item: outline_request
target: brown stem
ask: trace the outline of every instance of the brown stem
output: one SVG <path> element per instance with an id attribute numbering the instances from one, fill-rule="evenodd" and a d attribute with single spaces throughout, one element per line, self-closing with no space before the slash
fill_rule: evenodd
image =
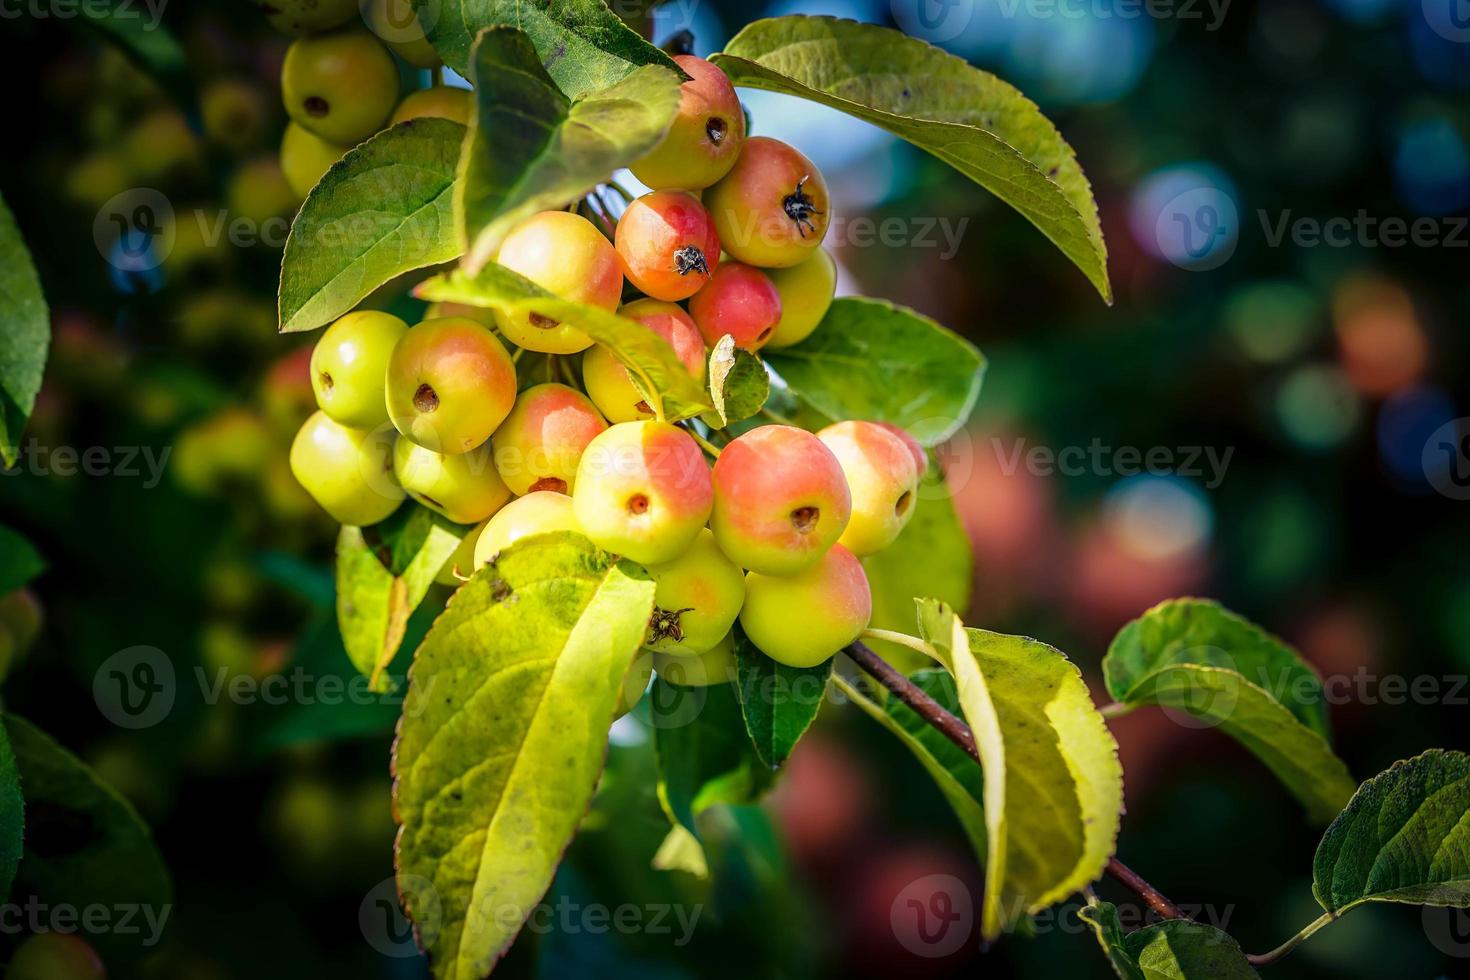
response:
<path id="1" fill-rule="evenodd" d="M 863 643 L 855 641 L 844 650 L 851 660 L 929 724 L 979 763 L 980 759 L 972 731 L 964 722 L 951 713 Z M 1107 868 L 1108 873 L 1136 894 L 1159 916 L 1166 919 L 1183 918 L 1181 911 L 1160 892 L 1116 858 L 1110 858 Z"/>

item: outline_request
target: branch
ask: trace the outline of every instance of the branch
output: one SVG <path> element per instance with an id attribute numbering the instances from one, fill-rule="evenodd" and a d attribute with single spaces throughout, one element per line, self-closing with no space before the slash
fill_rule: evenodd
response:
<path id="1" fill-rule="evenodd" d="M 967 725 L 911 682 L 904 675 L 861 642 L 854 642 L 843 651 L 862 669 L 929 724 L 979 763 L 980 759 L 973 734 Z M 1107 868 L 1108 873 L 1136 894 L 1162 919 L 1184 918 L 1180 910 L 1161 893 L 1115 857 L 1110 859 Z"/>

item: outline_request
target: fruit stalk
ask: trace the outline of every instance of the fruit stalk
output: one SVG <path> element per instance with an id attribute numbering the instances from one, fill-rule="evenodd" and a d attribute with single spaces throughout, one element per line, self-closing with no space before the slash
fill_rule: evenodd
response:
<path id="1" fill-rule="evenodd" d="M 971 729 L 863 643 L 855 641 L 842 651 L 860 668 L 979 764 L 980 760 Z M 1165 919 L 1183 918 L 1183 914 L 1172 902 L 1135 872 L 1114 857 L 1109 859 L 1107 870 L 1110 875 L 1141 898 L 1156 914 Z"/>

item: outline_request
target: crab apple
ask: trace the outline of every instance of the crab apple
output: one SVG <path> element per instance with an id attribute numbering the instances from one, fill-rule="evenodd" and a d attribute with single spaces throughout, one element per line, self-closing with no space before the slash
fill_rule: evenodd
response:
<path id="1" fill-rule="evenodd" d="M 588 397 L 563 384 L 548 383 L 531 387 L 520 393 L 510 414 L 496 431 L 494 438 L 495 465 L 506 485 L 518 495 L 540 490 L 571 493 L 578 465 L 586 446 L 608 426 Z"/>
<path id="2" fill-rule="evenodd" d="M 795 266 L 768 270 L 767 274 L 776 288 L 781 300 L 781 318 L 766 344 L 773 348 L 792 346 L 806 339 L 817 327 L 831 306 L 835 293 L 837 274 L 836 264 L 830 253 L 823 249 L 818 249 L 811 256 Z"/>
<path id="3" fill-rule="evenodd" d="M 710 515 L 713 496 L 710 473 L 699 447 L 688 433 L 667 422 L 639 421 L 616 424 L 595 438 L 583 454 L 572 499 L 578 522 L 589 538 L 600 547 L 646 565 L 669 562 L 689 548 Z"/>
<path id="4" fill-rule="evenodd" d="M 500 247 L 497 262 L 563 299 L 577 301 L 610 310 L 615 309 L 621 299 L 623 277 L 617 252 L 611 242 L 587 219 L 565 211 L 547 211 L 531 216 L 511 231 Z M 555 354 L 571 354 L 587 349 L 593 342 L 584 332 L 553 318 L 533 311 L 510 316 L 496 312 L 496 322 L 507 338 L 524 349 Z"/>
<path id="5" fill-rule="evenodd" d="M 471 524 L 484 521 L 503 507 L 512 495 L 496 470 L 488 442 L 466 453 L 445 455 L 426 449 L 400 436 L 394 448 L 394 474 L 410 497 L 456 523 Z"/>
<path id="6" fill-rule="evenodd" d="M 468 578 L 475 567 L 474 560 L 475 548 L 479 537 L 488 523 L 487 519 L 466 532 L 453 553 L 441 568 L 435 579 L 436 583 L 453 587 L 457 587 L 464 578 Z"/>
<path id="7" fill-rule="evenodd" d="M 345 24 L 359 13 L 358 0 L 256 0 L 255 5 L 262 11 L 273 28 L 287 34 L 298 35 L 327 31 Z"/>
<path id="8" fill-rule="evenodd" d="M 725 250 L 738 261 L 764 267 L 789 267 L 801 263 L 821 244 L 829 226 L 829 191 L 821 174 L 809 159 L 786 143 L 766 137 L 754 137 L 746 141 L 745 148 L 733 169 L 719 182 L 706 191 L 703 199 Z"/>
<path id="9" fill-rule="evenodd" d="M 815 667 L 858 638 L 871 618 L 871 593 L 866 574 L 858 558 L 840 544 L 827 551 L 816 563 L 793 576 L 773 576 L 752 572 L 746 578 L 746 600 L 739 617 L 742 628 L 755 646 L 775 661 L 795 668 Z"/>
<path id="10" fill-rule="evenodd" d="M 701 528 L 690 548 L 671 562 L 649 565 L 647 570 L 656 583 L 655 608 L 649 623 L 645 646 L 659 653 L 693 655 L 707 652 L 727 635 L 738 614 L 744 599 L 745 585 L 743 572 L 721 552 L 709 530 Z"/>
<path id="11" fill-rule="evenodd" d="M 390 126 L 412 119 L 431 117 L 443 118 L 467 125 L 473 110 L 473 96 L 469 90 L 450 86 L 436 86 L 412 92 L 405 97 L 394 112 L 390 120 Z"/>
<path id="12" fill-rule="evenodd" d="M 101 959 L 91 945 L 79 936 L 56 932 L 45 932 L 30 936 L 15 950 L 5 974 L 6 980 L 105 980 L 107 972 Z"/>
<path id="13" fill-rule="evenodd" d="M 613 721 L 629 712 L 639 702 L 651 679 L 653 670 L 653 657 L 649 651 L 640 650 L 630 665 L 619 689 L 619 696 L 614 709 Z"/>
<path id="14" fill-rule="evenodd" d="M 652 418 L 654 414 L 635 385 L 626 367 L 603 345 L 595 345 L 583 354 L 582 367 L 583 382 L 589 396 L 608 421 L 615 423 Z M 702 383 L 706 373 L 705 345 L 694 322 L 682 308 L 672 303 L 642 298 L 619 309 L 620 315 L 638 322 L 669 343 L 691 376 Z"/>
<path id="15" fill-rule="evenodd" d="M 323 139 L 292 120 L 287 126 L 281 142 L 279 164 L 287 183 L 298 199 L 304 199 L 320 180 L 327 170 L 345 154 L 349 148 Z"/>
<path id="16" fill-rule="evenodd" d="M 744 568 L 767 575 L 793 575 L 812 565 L 833 545 L 847 528 L 851 511 L 851 495 L 840 462 L 820 439 L 805 430 L 783 425 L 765 425 L 749 431 L 725 446 L 713 469 L 714 499 L 711 527 L 722 552 Z"/>
<path id="17" fill-rule="evenodd" d="M 493 516 L 480 534 L 474 547 L 474 568 L 478 568 L 494 560 L 499 553 L 521 538 L 556 531 L 582 531 L 574 512 L 572 499 L 566 495 L 550 491 L 536 491 L 522 497 L 512 500 Z"/>
<path id="18" fill-rule="evenodd" d="M 389 421 L 384 391 L 386 372 L 394 347 L 407 334 L 408 326 L 398 317 L 380 311 L 355 311 L 342 316 L 324 332 L 311 354 L 310 381 L 318 406 L 333 420 L 352 428 L 373 429 Z"/>
<path id="19" fill-rule="evenodd" d="M 482 444 L 501 423 L 513 407 L 517 385 L 515 367 L 501 342 L 487 329 L 469 318 L 449 317 L 425 321 L 404 334 L 392 351 L 386 374 L 386 397 L 389 416 L 400 433 L 424 448 L 449 454 L 466 452 Z"/>
<path id="20" fill-rule="evenodd" d="M 300 38 L 289 47 L 283 64 L 281 83 L 285 109 L 293 120 L 325 140 L 341 144 L 355 144 L 376 132 L 385 122 L 398 100 L 399 78 L 395 62 L 381 42 L 368 31 L 355 28 L 327 34 Z"/>
<path id="21" fill-rule="evenodd" d="M 923 447 L 915 437 L 905 429 L 893 423 L 887 422 L 877 422 L 876 425 L 892 433 L 902 441 L 914 460 L 919 480 L 927 474 L 929 466 L 929 458 Z"/>
<path id="22" fill-rule="evenodd" d="M 615 246 L 627 279 L 651 298 L 670 302 L 689 298 L 708 282 L 719 260 L 720 244 L 709 214 L 693 195 L 679 191 L 655 191 L 632 201 L 618 221 L 615 234 Z"/>
<path id="23" fill-rule="evenodd" d="M 733 85 L 723 71 L 704 59 L 688 54 L 675 56 L 674 60 L 691 78 L 681 86 L 680 105 L 673 124 L 661 143 L 631 167 L 633 174 L 648 187 L 658 189 L 702 189 L 723 178 L 735 164 L 746 141 L 745 115 Z"/>
<path id="24" fill-rule="evenodd" d="M 44 619 L 44 612 L 39 599 L 30 588 L 20 588 L 0 597 L 0 628 L 9 632 L 19 651 L 24 652 L 34 643 L 40 632 Z"/>
<path id="25" fill-rule="evenodd" d="M 782 315 L 781 296 L 771 280 L 762 270 L 736 262 L 726 261 L 715 269 L 708 283 L 690 299 L 690 312 L 706 343 L 712 347 L 725 335 L 732 335 L 737 346 L 754 351 L 765 345 L 773 335 Z"/>
<path id="26" fill-rule="evenodd" d="M 733 635 L 728 632 L 714 647 L 704 653 L 696 654 L 673 655 L 654 652 L 653 658 L 654 668 L 665 681 L 689 687 L 705 687 L 732 681 L 737 673 Z"/>
<path id="27" fill-rule="evenodd" d="M 863 421 L 842 421 L 820 430 L 816 435 L 836 456 L 846 477 L 852 500 L 852 514 L 848 526 L 839 539 L 839 543 L 860 557 L 873 554 L 889 546 L 912 517 L 917 498 L 918 472 L 909 449 L 897 435 L 874 423 Z"/>
<path id="28" fill-rule="evenodd" d="M 291 471 L 302 486 L 330 516 L 342 524 L 364 526 L 377 523 L 391 514 L 403 500 L 404 492 L 393 474 L 391 433 L 366 431 L 345 427 L 320 411 L 309 418 L 295 437 L 289 455 Z"/>
<path id="29" fill-rule="evenodd" d="M 418 20 L 412 6 L 412 0 L 368 0 L 363 7 L 364 21 L 370 30 L 385 41 L 403 60 L 418 68 L 432 69 L 442 64 L 439 55 L 427 38 L 422 25 Z"/>

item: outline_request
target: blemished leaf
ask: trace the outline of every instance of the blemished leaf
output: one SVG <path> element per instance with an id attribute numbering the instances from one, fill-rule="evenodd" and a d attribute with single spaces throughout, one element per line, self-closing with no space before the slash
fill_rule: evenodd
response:
<path id="1" fill-rule="evenodd" d="M 1184 919 L 1168 920 L 1124 935 L 1114 904 L 1095 900 L 1079 911 L 1079 917 L 1091 927 L 1120 980 L 1249 980 L 1258 976 L 1236 940 L 1213 926 Z"/>
<path id="2" fill-rule="evenodd" d="M 936 598 L 963 616 L 971 599 L 974 566 L 969 537 L 958 516 L 941 474 L 934 468 L 922 479 L 913 516 L 891 546 L 861 560 L 867 573 L 873 601 L 872 628 L 905 632 L 914 624 L 914 601 L 920 597 Z M 905 673 L 920 669 L 929 660 L 907 647 L 874 639 L 868 644 Z"/>
<path id="3" fill-rule="evenodd" d="M 678 684 L 660 677 L 655 680 L 649 700 L 659 772 L 658 797 L 674 828 L 655 860 L 655 867 L 685 870 L 703 877 L 708 871 L 699 817 L 712 806 L 754 804 L 771 784 L 771 775 L 746 733 L 734 684 L 721 683 L 702 688 Z"/>
<path id="4" fill-rule="evenodd" d="M 737 624 L 733 630 L 737 668 L 736 682 L 746 730 L 762 761 L 773 771 L 781 766 L 815 719 L 823 701 L 833 665 L 832 657 L 815 667 L 798 668 L 779 663 L 764 654 L 748 639 Z"/>
<path id="5" fill-rule="evenodd" d="M 476 92 L 476 117 L 470 129 L 461 182 L 454 201 L 466 271 L 473 273 L 495 259 L 502 241 L 517 224 L 542 210 L 559 209 L 585 195 L 614 172 L 637 161 L 660 142 L 674 119 L 680 100 L 680 77 L 670 70 L 652 65 L 640 67 L 612 85 L 573 102 L 556 87 L 526 33 L 507 27 L 491 27 L 478 35 L 469 65 Z"/>
<path id="6" fill-rule="evenodd" d="M 902 427 L 927 447 L 941 442 L 963 427 L 978 398 L 986 362 L 974 345 L 925 316 L 882 300 L 846 296 L 835 300 L 817 330 L 800 345 L 765 351 L 766 360 L 796 396 L 830 418 L 891 422 Z"/>
<path id="7" fill-rule="evenodd" d="M 713 428 L 724 428 L 728 425 L 754 417 L 765 404 L 770 392 L 770 379 L 760 358 L 751 352 L 735 346 L 733 335 L 724 335 L 710 352 L 708 364 L 708 388 L 714 411 L 705 415 L 704 420 Z"/>
<path id="8" fill-rule="evenodd" d="M 1082 271 L 1106 301 L 1111 302 L 1106 251 L 1093 192 L 1070 146 L 1034 104 L 1011 85 L 930 44 L 888 28 L 828 17 L 788 16 L 756 21 L 742 29 L 713 60 L 736 85 L 785 93 L 819 102 L 881 127 L 939 158 L 988 190 L 1025 216 Z"/>
<path id="9" fill-rule="evenodd" d="M 447 65 L 464 75 L 469 67 L 473 42 L 483 28 L 501 26 L 523 30 L 533 45 L 539 61 L 562 92 L 573 99 L 618 83 L 643 65 L 659 65 L 686 78 L 671 57 L 630 28 L 601 0 L 559 0 L 551 4 L 529 0 L 445 0 L 435 4 L 419 3 L 434 16 L 428 18 L 428 38 Z"/>
<path id="10" fill-rule="evenodd" d="M 1389 902 L 1448 907 L 1470 908 L 1470 756 L 1460 752 L 1435 749 L 1395 764 L 1386 771 L 1364 782 L 1325 833 L 1314 858 L 1313 891 L 1322 907 L 1335 917 L 1365 902 Z"/>
<path id="11" fill-rule="evenodd" d="M 132 806 L 76 757 L 30 723 L 8 713 L 4 721 L 19 772 L 26 810 L 26 837 L 14 896 L 35 896 L 53 908 L 69 906 L 80 910 L 98 905 L 111 909 L 134 908 L 137 930 L 131 933 L 116 928 L 84 934 L 106 960 L 115 957 L 131 959 L 146 954 L 172 913 L 172 888 L 168 871 L 149 830 Z"/>
<path id="12" fill-rule="evenodd" d="M 639 323 L 595 306 L 558 298 L 507 268 L 491 262 L 473 276 L 457 270 L 419 284 L 415 293 L 429 301 L 447 301 L 497 309 L 509 315 L 527 311 L 572 324 L 609 349 L 629 371 L 652 400 L 648 403 L 670 422 L 693 417 L 711 408 L 705 388 L 688 372 L 670 344 Z"/>
<path id="13" fill-rule="evenodd" d="M 582 535 L 564 532 L 529 537 L 509 547 L 459 589 L 416 653 L 393 757 L 396 810 L 401 827 L 396 851 L 398 874 L 420 945 L 427 951 L 436 978 L 480 978 L 488 974 L 550 885 L 555 870 L 593 796 L 604 763 L 608 733 L 625 675 L 641 643 L 654 602 L 654 584 L 643 569 L 597 550 Z"/>
<path id="14" fill-rule="evenodd" d="M 0 902 L 8 900 L 22 854 L 24 835 L 24 801 L 17 762 L 6 731 L 0 726 Z"/>
<path id="15" fill-rule="evenodd" d="M 30 542 L 19 534 L 4 525 L 0 525 L 0 597 L 24 586 L 46 569 L 46 562 Z"/>
<path id="16" fill-rule="evenodd" d="M 0 198 L 0 329 L 4 336 L 4 344 L 0 346 L 0 458 L 7 468 L 17 461 L 22 434 L 40 388 L 50 340 L 49 315 L 36 268 L 13 216 L 4 200 Z"/>
<path id="17" fill-rule="evenodd" d="M 332 166 L 310 193 L 293 222 L 283 255 L 279 293 L 280 330 L 287 333 L 315 329 L 343 315 L 380 286 L 407 272 L 447 262 L 460 256 L 460 242 L 455 232 L 452 199 L 465 127 L 448 119 L 424 118 L 403 122 L 377 134 L 355 148 Z"/>
<path id="18" fill-rule="evenodd" d="M 1266 765 L 1307 810 L 1310 819 L 1321 824 L 1330 821 L 1354 792 L 1354 780 L 1327 740 L 1328 729 L 1321 681 L 1309 665 L 1284 643 L 1216 603 L 1196 598 L 1163 602 L 1123 628 L 1115 638 L 1103 663 L 1106 686 L 1114 699 L 1129 706 L 1155 704 L 1193 719 L 1195 724 L 1216 727 L 1241 743 Z"/>
<path id="19" fill-rule="evenodd" d="M 393 682 L 386 671 L 400 648 L 410 615 L 423 600 L 435 578 L 470 528 L 458 525 L 422 506 L 402 507 L 380 525 L 366 529 L 344 525 L 339 532 L 336 555 L 336 609 L 341 636 L 350 660 L 376 691 L 392 690 Z"/>

